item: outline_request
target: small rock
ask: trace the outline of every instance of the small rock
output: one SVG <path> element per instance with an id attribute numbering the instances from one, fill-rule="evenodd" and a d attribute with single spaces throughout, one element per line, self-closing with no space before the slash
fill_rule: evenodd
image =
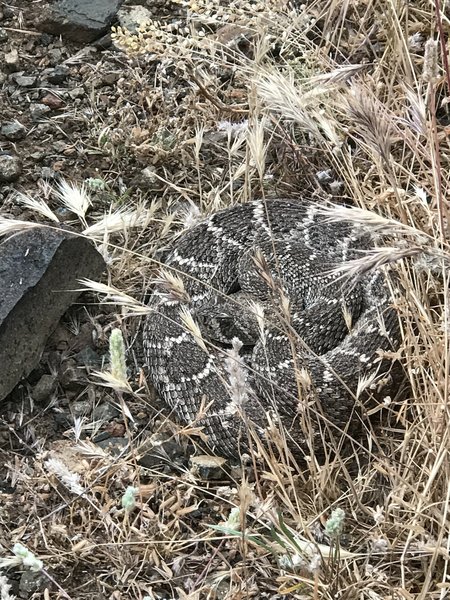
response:
<path id="1" fill-rule="evenodd" d="M 46 153 L 43 151 L 37 151 L 35 152 L 30 154 L 30 158 L 31 158 L 36 162 L 42 161 L 45 157 L 46 159 Z"/>
<path id="2" fill-rule="evenodd" d="M 59 97 L 52 93 L 48 93 L 41 99 L 41 103 L 47 106 L 51 109 L 57 109 L 61 108 L 65 104 L 63 100 Z"/>
<path id="3" fill-rule="evenodd" d="M 57 216 L 59 221 L 63 223 L 64 222 L 73 221 L 74 219 L 74 214 L 71 210 L 66 207 L 59 207 L 54 210 L 54 211 Z"/>
<path id="4" fill-rule="evenodd" d="M 126 433 L 126 427 L 124 423 L 120 423 L 114 420 L 113 421 L 107 424 L 105 428 L 105 431 L 110 434 L 111 437 L 124 437 Z"/>
<path id="5" fill-rule="evenodd" d="M 2 8 L 3 16 L 4 19 L 11 19 L 14 17 L 15 13 L 14 9 L 12 7 L 5 4 Z"/>
<path id="6" fill-rule="evenodd" d="M 324 170 L 317 172 L 316 173 L 316 177 L 319 182 L 319 183 L 324 184 L 330 183 L 333 179 L 332 170 L 330 169 L 326 169 L 328 170 Z"/>
<path id="7" fill-rule="evenodd" d="M 56 387 L 57 379 L 56 375 L 44 374 L 39 380 L 37 384 L 34 386 L 32 394 L 33 398 L 36 402 L 40 402 L 49 399 Z"/>
<path id="8" fill-rule="evenodd" d="M 101 37 L 94 41 L 91 45 L 95 48 L 102 50 L 110 49 L 112 46 L 112 40 L 111 33 L 108 32 L 107 34 Z"/>
<path id="9" fill-rule="evenodd" d="M 19 585 L 19 590 L 22 597 L 29 598 L 31 594 L 42 592 L 46 588 L 50 588 L 50 582 L 46 576 L 40 571 L 32 571 L 28 569 L 21 574 Z M 22 595 L 26 593 L 26 596 Z"/>
<path id="10" fill-rule="evenodd" d="M 82 417 L 90 415 L 92 408 L 92 404 L 90 400 L 76 400 L 70 404 L 70 411 L 74 417 Z"/>
<path id="11" fill-rule="evenodd" d="M 169 464 L 186 464 L 186 453 L 184 448 L 171 436 L 159 432 L 154 434 L 141 445 L 140 449 L 140 456 L 138 456 L 138 464 L 147 468 L 153 468 L 160 465 Z"/>
<path id="12" fill-rule="evenodd" d="M 104 422 L 105 421 L 110 421 L 116 417 L 120 414 L 119 410 L 112 405 L 111 403 L 107 402 L 103 402 L 96 406 L 92 411 L 92 419 Z"/>
<path id="13" fill-rule="evenodd" d="M 28 54 L 29 53 L 35 53 L 35 50 L 39 51 L 38 48 L 38 44 L 37 44 L 35 39 L 29 39 L 27 43 L 25 43 L 22 47 L 22 51 L 23 51 Z"/>
<path id="14" fill-rule="evenodd" d="M 62 50 L 59 48 L 53 48 L 48 51 L 47 55 L 52 65 L 56 65 L 57 63 L 61 61 L 63 54 Z"/>
<path id="15" fill-rule="evenodd" d="M 77 390 L 87 382 L 86 377 L 83 377 L 83 371 L 76 366 L 75 361 L 67 360 L 61 366 L 59 373 L 59 380 L 62 387 L 66 390 Z"/>
<path id="16" fill-rule="evenodd" d="M 98 279 L 106 266 L 102 257 L 88 240 L 62 231 L 41 227 L 37 227 L 18 233 L 0 243 L 0 348 L 2 348 L 2 367 L 0 371 L 0 400 L 4 398 L 22 378 L 28 376 L 39 362 L 46 340 L 57 325 L 60 318 L 78 296 L 79 280 L 83 278 Z"/>
<path id="17" fill-rule="evenodd" d="M 143 182 L 152 183 L 153 183 L 158 180 L 157 171 L 156 173 L 156 168 L 151 166 L 147 166 L 141 171 L 141 175 Z"/>
<path id="18" fill-rule="evenodd" d="M 21 73 L 15 73 L 12 75 L 12 79 L 21 87 L 29 88 L 35 86 L 37 81 L 37 77 L 35 76 L 28 76 L 23 74 L 23 72 Z"/>
<path id="19" fill-rule="evenodd" d="M 47 47 L 53 42 L 54 38 L 50 35 L 46 33 L 42 33 L 37 40 L 38 44 L 42 46 Z"/>
<path id="20" fill-rule="evenodd" d="M 120 78 L 121 74 L 116 72 L 117 73 L 109 73 L 105 74 L 102 78 L 102 84 L 106 86 L 111 86 L 115 84 L 118 80 Z"/>
<path id="21" fill-rule="evenodd" d="M 22 166 L 21 161 L 18 157 L 6 154 L 2 154 L 4 155 L 0 155 L 0 182 L 9 182 L 16 181 L 19 177 L 22 171 Z"/>
<path id="22" fill-rule="evenodd" d="M 225 458 L 206 455 L 199 455 L 190 457 L 191 469 L 191 473 L 200 478 L 208 480 L 219 479 L 223 479 L 224 475 L 224 465 L 226 462 Z"/>
<path id="23" fill-rule="evenodd" d="M 54 150 L 58 153 L 63 153 L 69 148 L 68 143 L 62 140 L 56 140 L 55 142 L 54 140 L 53 146 Z"/>
<path id="24" fill-rule="evenodd" d="M 102 358 L 93 349 L 89 347 L 84 347 L 81 351 L 74 355 L 76 362 L 80 365 L 91 368 L 101 368 L 103 363 Z"/>
<path id="25" fill-rule="evenodd" d="M 42 167 L 40 171 L 40 175 L 42 179 L 49 180 L 53 180 L 57 178 L 58 176 L 57 174 L 52 168 L 48 167 Z"/>
<path id="26" fill-rule="evenodd" d="M 69 0 L 56 0 L 51 4 L 43 4 L 40 21 L 36 26 L 41 30 L 56 35 L 61 35 L 73 41 L 81 43 L 90 43 L 107 32 L 123 0 Z"/>
<path id="27" fill-rule="evenodd" d="M 69 68 L 63 65 L 59 65 L 54 68 L 49 70 L 46 74 L 46 78 L 48 82 L 56 85 L 64 82 L 67 78 L 70 72 Z"/>
<path id="28" fill-rule="evenodd" d="M 22 125 L 19 121 L 15 120 L 16 121 L 6 122 L 1 126 L 0 133 L 4 136 L 11 141 L 17 141 L 23 139 L 26 135 L 27 131 L 24 125 Z"/>
<path id="29" fill-rule="evenodd" d="M 128 446 L 129 442 L 126 437 L 111 437 L 106 433 L 104 438 L 102 435 L 96 437 L 93 441 L 96 445 L 105 450 L 109 452 L 112 456 L 117 456 Z"/>
<path id="30" fill-rule="evenodd" d="M 77 87 L 68 91 L 69 96 L 73 99 L 75 99 L 83 97 L 85 94 L 85 92 L 83 88 L 81 87 Z"/>
<path id="31" fill-rule="evenodd" d="M 4 64 L 7 70 L 10 72 L 18 71 L 19 69 L 20 61 L 18 52 L 16 49 L 12 49 L 12 50 L 4 55 Z"/>
<path id="32" fill-rule="evenodd" d="M 140 5 L 134 6 L 127 6 L 120 9 L 117 14 L 120 26 L 135 34 L 142 23 L 152 20 L 152 14 L 150 10 Z"/>
<path id="33" fill-rule="evenodd" d="M 6 30 L 2 28 L 0 28 L 0 43 L 5 43 L 8 39 L 8 34 Z"/>
<path id="34" fill-rule="evenodd" d="M 31 104 L 30 105 L 30 116 L 33 122 L 34 121 L 38 121 L 51 112 L 51 108 L 48 106 L 44 104 L 40 103 L 33 103 Z"/>

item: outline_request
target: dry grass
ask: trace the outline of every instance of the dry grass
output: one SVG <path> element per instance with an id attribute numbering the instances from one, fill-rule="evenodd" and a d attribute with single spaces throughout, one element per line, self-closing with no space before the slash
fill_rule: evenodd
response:
<path id="1" fill-rule="evenodd" d="M 248 471 L 238 470 L 222 482 L 205 482 L 179 463 L 167 470 L 145 469 L 136 464 L 145 444 L 125 413 L 132 441 L 116 458 L 79 437 L 96 425 L 76 422 L 68 440 L 49 449 L 32 448 L 35 459 L 8 463 L 10 479 L 21 488 L 29 513 L 28 521 L 6 526 L 9 546 L 20 540 L 39 557 L 71 598 L 207 598 L 442 599 L 448 596 L 450 457 L 448 390 L 450 358 L 448 187 L 450 171 L 447 119 L 449 73 L 439 45 L 426 41 L 436 29 L 447 34 L 447 23 L 429 3 L 370 0 L 351 3 L 317 0 L 296 11 L 278 3 L 274 13 L 266 2 L 249 11 L 237 0 L 226 8 L 189 1 L 189 19 L 175 32 L 155 23 L 142 32 L 140 41 L 119 32 L 118 39 L 129 51 L 145 50 L 142 56 L 129 64 L 130 76 L 141 80 L 145 62 L 151 60 L 155 83 L 144 101 L 152 104 L 155 117 L 119 140 L 106 128 L 101 141 L 117 153 L 131 151 L 152 167 L 153 182 L 160 184 L 157 201 L 149 209 L 140 206 L 88 219 L 87 206 L 79 205 L 80 227 L 100 241 L 108 254 L 115 287 L 139 298 L 143 273 L 153 273 L 150 264 L 175 237 L 180 226 L 202 214 L 260 195 L 303 195 L 350 199 L 359 210 L 350 214 L 377 236 L 380 248 L 349 268 L 352 275 L 373 265 L 388 264 L 394 273 L 404 338 L 399 353 L 409 387 L 401 398 L 372 409 L 374 419 L 380 414 L 382 429 L 366 425 L 364 441 L 354 442 L 351 454 L 327 454 L 323 465 L 312 456 L 304 470 L 296 470 L 266 449 L 258 449 L 264 459 L 249 479 Z M 333 534 L 329 518 L 336 507 L 345 510 L 344 530 Z M 128 511 L 119 502 L 129 485 L 137 487 L 135 509 Z M 350 217 L 344 207 L 323 213 L 334 220 Z M 141 309 L 128 298 L 122 316 Z M 194 431 L 173 428 L 183 442 Z M 52 220 L 47 203 L 33 207 Z M 274 443 L 283 451 L 284 440 L 274 428 Z M 8 598 L 7 583 L 0 577 L 2 597 Z M 133 400 L 136 411 L 144 400 L 138 394 Z M 230 14 L 228 29 L 223 29 L 223 14 Z M 116 400 L 127 414 L 118 390 Z M 169 288 L 177 282 L 167 274 Z M 66 580 L 74 570 L 76 582 Z"/>

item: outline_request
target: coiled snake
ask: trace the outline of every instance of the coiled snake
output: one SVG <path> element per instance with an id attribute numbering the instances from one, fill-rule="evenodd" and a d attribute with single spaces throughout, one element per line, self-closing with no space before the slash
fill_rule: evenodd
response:
<path id="1" fill-rule="evenodd" d="M 362 256 L 362 252 L 374 245 L 369 235 L 359 224 L 328 221 L 314 203 L 301 200 L 269 200 L 252 202 L 220 211 L 181 235 L 165 262 L 167 268 L 183 281 L 184 291 L 168 290 L 167 281 L 158 285 L 150 301 L 151 310 L 144 327 L 145 358 L 150 377 L 164 402 L 180 422 L 201 427 L 213 451 L 225 456 L 236 456 L 249 449 L 248 425 L 265 443 L 269 443 L 268 424 L 281 425 L 289 448 L 296 454 L 311 454 L 326 439 L 359 420 L 358 406 L 370 396 L 380 401 L 398 385 L 389 354 L 400 344 L 398 315 L 392 306 L 384 274 L 380 271 L 369 272 L 352 281 L 339 276 L 339 267 L 345 262 Z M 200 344 L 186 322 L 187 310 L 201 330 Z"/>

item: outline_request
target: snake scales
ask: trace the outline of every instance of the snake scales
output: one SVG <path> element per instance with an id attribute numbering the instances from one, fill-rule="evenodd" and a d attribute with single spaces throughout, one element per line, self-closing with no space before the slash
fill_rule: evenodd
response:
<path id="1" fill-rule="evenodd" d="M 289 448 L 296 454 L 309 454 L 327 439 L 359 421 L 359 406 L 370 397 L 380 401 L 398 385 L 389 352 L 399 347 L 398 313 L 392 308 L 384 273 L 373 270 L 352 281 L 336 275 L 344 262 L 360 257 L 373 243 L 367 231 L 354 223 L 328 221 L 312 202 L 301 200 L 253 201 L 218 212 L 181 235 L 165 262 L 166 270 L 171 270 L 183 281 L 184 291 L 176 293 L 167 290 L 167 282 L 158 284 L 150 300 L 151 311 L 144 326 L 144 352 L 149 374 L 161 398 L 179 421 L 201 427 L 214 451 L 225 456 L 236 456 L 249 449 L 248 425 L 265 443 L 269 443 L 268 423 L 282 426 Z M 182 317 L 187 309 L 200 328 L 204 346 L 198 343 Z M 255 314 L 255 300 L 259 308 L 259 321 Z M 240 359 L 236 362 L 236 353 L 240 346 Z"/>

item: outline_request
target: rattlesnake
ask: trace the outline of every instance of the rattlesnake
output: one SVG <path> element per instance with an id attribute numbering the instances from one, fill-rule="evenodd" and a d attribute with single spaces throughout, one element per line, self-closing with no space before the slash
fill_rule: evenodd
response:
<path id="1" fill-rule="evenodd" d="M 144 326 L 144 352 L 149 375 L 163 401 L 179 421 L 202 429 L 212 450 L 224 456 L 236 456 L 249 449 L 249 425 L 266 445 L 281 424 L 289 448 L 296 454 L 310 454 L 328 439 L 359 420 L 358 406 L 369 397 L 381 401 L 398 385 L 389 354 L 399 346 L 399 317 L 392 306 L 384 273 L 372 270 L 351 282 L 337 272 L 344 262 L 357 258 L 374 245 L 370 236 L 360 225 L 348 222 L 331 222 L 310 200 L 281 200 L 251 201 L 220 211 L 183 233 L 165 261 L 165 270 L 182 280 L 182 286 L 166 277 L 160 279 L 150 300 L 150 312 Z M 186 314 L 190 314 L 200 330 L 201 339 L 186 325 Z"/>

